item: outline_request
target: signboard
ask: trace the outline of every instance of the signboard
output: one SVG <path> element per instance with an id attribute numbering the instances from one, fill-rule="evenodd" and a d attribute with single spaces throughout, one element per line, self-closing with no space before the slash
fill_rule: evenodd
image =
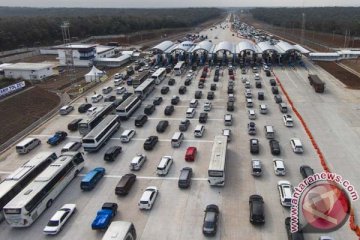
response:
<path id="1" fill-rule="evenodd" d="M 25 87 L 25 82 L 23 81 L 18 83 L 17 83 L 4 88 L 0 89 L 0 97 L 4 96 L 11 93 L 12 92 L 13 92 Z"/>

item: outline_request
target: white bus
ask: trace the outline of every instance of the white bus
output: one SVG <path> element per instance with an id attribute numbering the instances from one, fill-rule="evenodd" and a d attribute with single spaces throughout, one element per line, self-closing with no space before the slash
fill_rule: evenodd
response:
<path id="1" fill-rule="evenodd" d="M 82 139 L 82 145 L 84 149 L 84 151 L 91 152 L 95 152 L 99 150 L 107 141 L 112 135 L 114 133 L 120 128 L 120 120 L 119 116 L 115 115 L 108 115 L 89 133 Z"/>
<path id="2" fill-rule="evenodd" d="M 134 223 L 123 221 L 113 221 L 108 228 L 102 239 L 103 240 L 136 240 L 137 235 L 136 234 L 136 230 L 133 224 Z"/>
<path id="3" fill-rule="evenodd" d="M 148 78 L 140 85 L 134 90 L 135 95 L 136 93 L 143 101 L 155 88 L 155 80 L 151 78 Z"/>
<path id="4" fill-rule="evenodd" d="M 113 112 L 114 108 L 114 106 L 110 103 L 102 106 L 96 107 L 100 109 L 99 110 L 95 110 L 95 113 L 90 115 L 89 118 L 85 119 L 84 119 L 78 123 L 78 128 L 79 132 L 81 135 L 85 135 L 87 134 L 94 128 L 108 115 Z"/>
<path id="5" fill-rule="evenodd" d="M 222 136 L 215 136 L 214 141 L 208 172 L 208 182 L 213 186 L 224 186 L 225 182 L 225 166 L 226 162 L 227 142 L 227 138 L 228 137 L 220 135 Z"/>
<path id="6" fill-rule="evenodd" d="M 184 61 L 180 61 L 175 65 L 174 69 L 175 73 L 176 76 L 180 76 L 185 70 L 185 63 Z"/>
<path id="7" fill-rule="evenodd" d="M 136 94 L 134 94 L 129 97 L 116 108 L 116 113 L 120 118 L 121 120 L 125 120 L 131 117 L 131 116 L 136 109 L 140 106 L 142 101 L 140 97 Z"/>
<path id="8" fill-rule="evenodd" d="M 60 156 L 41 173 L 37 177 L 3 208 L 4 215 L 7 222 L 13 227 L 29 227 L 48 207 L 49 209 L 56 198 L 65 188 L 70 182 L 82 169 L 84 165 L 84 158 L 80 152 L 66 152 Z"/>
<path id="9" fill-rule="evenodd" d="M 154 79 L 156 84 L 159 85 L 166 77 L 166 68 L 161 68 L 157 69 L 152 75 L 151 78 L 153 78 Z"/>
<path id="10" fill-rule="evenodd" d="M 52 152 L 43 152 L 38 154 L 31 159 L 19 168 L 5 178 L 0 184 L 0 221 L 4 220 L 3 211 L 4 206 L 8 203 L 37 176 L 57 158 L 56 154 Z"/>

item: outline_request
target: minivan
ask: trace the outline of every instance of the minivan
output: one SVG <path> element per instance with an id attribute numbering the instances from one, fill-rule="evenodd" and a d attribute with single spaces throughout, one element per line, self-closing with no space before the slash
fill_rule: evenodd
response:
<path id="1" fill-rule="evenodd" d="M 275 175 L 280 176 L 285 176 L 286 172 L 285 167 L 283 160 L 278 158 L 274 158 L 273 161 L 274 171 Z"/>
<path id="2" fill-rule="evenodd" d="M 192 99 L 190 102 L 189 107 L 192 108 L 196 108 L 198 105 L 198 100 L 196 99 Z"/>
<path id="3" fill-rule="evenodd" d="M 203 125 L 197 125 L 194 131 L 194 137 L 202 137 L 204 133 L 205 129 L 205 126 Z"/>
<path id="4" fill-rule="evenodd" d="M 137 154 L 131 161 L 130 165 L 129 166 L 130 170 L 135 171 L 136 171 L 140 170 L 144 163 L 145 163 L 146 159 L 147 159 L 145 155 L 141 154 Z"/>
<path id="5" fill-rule="evenodd" d="M 294 153 L 303 153 L 304 150 L 303 149 L 302 143 L 301 143 L 300 139 L 296 138 L 291 138 L 290 141 L 290 143 Z"/>
<path id="6" fill-rule="evenodd" d="M 170 156 L 163 156 L 161 159 L 156 171 L 157 175 L 162 176 L 163 176 L 167 175 L 173 162 L 173 158 Z"/>
<path id="7" fill-rule="evenodd" d="M 186 118 L 193 118 L 195 114 L 195 112 L 196 112 L 194 108 L 188 108 L 186 112 Z"/>
<path id="8" fill-rule="evenodd" d="M 61 153 L 63 153 L 71 151 L 78 151 L 78 150 L 82 145 L 82 143 L 77 141 L 72 141 L 74 142 L 70 142 L 65 145 L 61 150 Z"/>
<path id="9" fill-rule="evenodd" d="M 126 143 L 130 142 L 130 141 L 134 136 L 136 133 L 135 129 L 129 129 L 127 130 L 126 130 L 121 134 L 120 139 L 122 143 Z"/>
<path id="10" fill-rule="evenodd" d="M 232 124 L 232 114 L 225 114 L 224 117 L 224 125 L 227 126 L 231 126 Z"/>
<path id="11" fill-rule="evenodd" d="M 180 172 L 180 174 L 178 182 L 178 187 L 181 188 L 186 188 L 190 187 L 191 183 L 192 171 L 193 173 L 192 168 L 188 167 L 184 167 Z"/>
<path id="12" fill-rule="evenodd" d="M 100 100 L 104 97 L 100 94 L 97 94 L 93 96 L 92 95 L 91 99 L 93 103 L 98 103 L 96 102 L 102 101 Z"/>
<path id="13" fill-rule="evenodd" d="M 276 136 L 275 135 L 274 131 L 273 126 L 269 125 L 265 125 L 264 127 L 265 135 L 267 139 L 272 139 Z"/>
<path id="14" fill-rule="evenodd" d="M 287 113 L 288 111 L 288 109 L 286 103 L 282 103 L 284 102 L 280 103 L 279 102 L 279 107 L 281 112 L 283 113 Z"/>
<path id="15" fill-rule="evenodd" d="M 257 159 L 253 159 L 251 163 L 252 169 L 251 175 L 252 174 L 254 176 L 261 176 L 262 172 L 262 168 L 261 161 Z"/>
<path id="16" fill-rule="evenodd" d="M 41 144 L 41 140 L 37 138 L 26 138 L 18 144 L 16 146 L 16 152 L 19 154 L 25 154 L 29 152 L 39 145 Z"/>
<path id="17" fill-rule="evenodd" d="M 115 188 L 115 194 L 118 195 L 127 195 L 134 183 L 136 179 L 136 176 L 137 175 L 129 173 L 131 174 L 126 174 L 122 176 Z"/>
<path id="18" fill-rule="evenodd" d="M 99 167 L 98 167 L 87 173 L 82 179 L 80 184 L 80 188 L 85 191 L 92 190 L 103 176 L 105 175 L 105 168 Z"/>
<path id="19" fill-rule="evenodd" d="M 171 140 L 171 146 L 175 148 L 180 147 L 182 142 L 184 139 L 184 134 L 181 132 L 175 132 Z"/>
<path id="20" fill-rule="evenodd" d="M 113 147 L 109 147 L 106 151 L 104 155 L 104 161 L 114 161 L 118 155 L 122 152 L 122 147 L 120 146 L 111 146 Z"/>
<path id="21" fill-rule="evenodd" d="M 149 118 L 145 115 L 138 115 L 135 120 L 135 126 L 137 127 L 141 127 L 145 124 L 148 119 Z"/>

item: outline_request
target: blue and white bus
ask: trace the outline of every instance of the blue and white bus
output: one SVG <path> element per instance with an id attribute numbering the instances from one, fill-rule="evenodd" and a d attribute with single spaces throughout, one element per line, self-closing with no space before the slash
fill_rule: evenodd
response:
<path id="1" fill-rule="evenodd" d="M 142 101 L 139 95 L 137 94 L 133 94 L 129 97 L 116 108 L 116 113 L 120 118 L 121 120 L 125 120 L 131 117 L 131 116 L 135 111 L 141 104 Z"/>
<path id="2" fill-rule="evenodd" d="M 151 78 L 155 80 L 155 84 L 158 85 L 166 78 L 166 68 L 161 68 L 157 69 L 152 75 Z"/>
<path id="3" fill-rule="evenodd" d="M 99 111 L 95 110 L 93 115 L 92 113 L 87 119 L 84 119 L 78 123 L 78 128 L 79 132 L 81 135 L 85 135 L 87 134 L 101 122 L 104 118 L 105 117 L 114 111 L 114 107 L 113 104 L 109 103 L 110 104 L 105 104 L 102 106 L 98 106 L 99 110 L 97 110 Z"/>
<path id="4" fill-rule="evenodd" d="M 185 63 L 184 61 L 180 61 L 175 65 L 174 69 L 176 77 L 177 76 L 183 75 L 182 74 L 185 70 Z"/>
<path id="5" fill-rule="evenodd" d="M 147 78 L 142 84 L 136 88 L 134 92 L 143 100 L 155 89 L 155 80 L 151 78 Z"/>

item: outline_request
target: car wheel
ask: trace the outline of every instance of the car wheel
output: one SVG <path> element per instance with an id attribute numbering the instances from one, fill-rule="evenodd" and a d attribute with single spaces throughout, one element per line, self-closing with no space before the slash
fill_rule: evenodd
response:
<path id="1" fill-rule="evenodd" d="M 46 208 L 50 208 L 53 202 L 53 200 L 51 199 L 47 202 L 46 207 Z"/>

